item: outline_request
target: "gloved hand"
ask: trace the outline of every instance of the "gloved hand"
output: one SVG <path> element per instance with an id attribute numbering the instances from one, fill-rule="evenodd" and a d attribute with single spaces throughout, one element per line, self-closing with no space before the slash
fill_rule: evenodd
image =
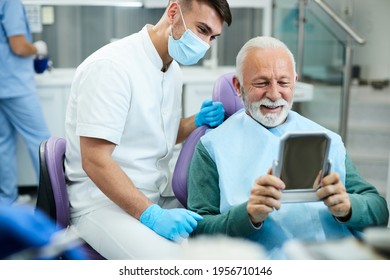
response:
<path id="1" fill-rule="evenodd" d="M 44 41 L 40 40 L 35 42 L 32 44 L 36 47 L 37 51 L 36 55 L 39 57 L 46 57 L 48 54 L 48 50 L 47 45 Z"/>
<path id="2" fill-rule="evenodd" d="M 50 243 L 52 237 L 57 231 L 55 223 L 46 216 L 46 215 L 39 211 L 34 212 L 32 209 L 25 206 L 0 206 L 0 259 L 7 258 L 26 249 L 35 248 L 40 248 Z M 85 254 L 77 248 L 73 248 L 67 252 L 70 259 L 85 259 Z"/>
<path id="3" fill-rule="evenodd" d="M 148 227 L 160 235 L 170 240 L 179 241 L 189 236 L 197 226 L 197 221 L 203 220 L 203 217 L 194 212 L 187 210 L 183 208 L 169 209 L 163 209 L 159 206 L 157 204 L 153 204 L 146 209 L 140 216 L 140 222 Z"/>
<path id="4" fill-rule="evenodd" d="M 224 114 L 225 112 L 223 106 L 221 102 L 214 102 L 211 100 L 207 100 L 202 103 L 202 105 L 200 111 L 196 114 L 195 119 L 195 123 L 197 127 L 199 127 L 203 125 L 207 125 L 211 127 L 215 127 L 222 123 L 224 119 Z"/>

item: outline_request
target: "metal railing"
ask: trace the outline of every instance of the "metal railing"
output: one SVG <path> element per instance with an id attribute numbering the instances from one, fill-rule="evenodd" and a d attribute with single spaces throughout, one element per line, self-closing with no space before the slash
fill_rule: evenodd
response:
<path id="1" fill-rule="evenodd" d="M 340 115 L 339 132 L 345 144 L 347 141 L 348 118 L 349 110 L 349 104 L 350 90 L 353 55 L 353 44 L 354 42 L 361 45 L 367 41 L 359 35 L 341 18 L 337 14 L 325 1 L 319 0 L 312 0 L 321 10 L 325 12 L 342 31 L 348 36 L 344 43 L 345 49 L 345 63 L 343 69 L 343 83 L 341 97 Z M 304 27 L 306 19 L 305 10 L 309 3 L 309 0 L 299 0 L 299 16 L 298 39 L 297 68 L 298 75 L 302 76 L 303 62 L 304 38 Z"/>

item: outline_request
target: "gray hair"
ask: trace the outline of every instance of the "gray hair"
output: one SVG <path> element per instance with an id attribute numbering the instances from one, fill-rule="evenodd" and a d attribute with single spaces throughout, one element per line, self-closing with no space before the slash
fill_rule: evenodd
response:
<path id="1" fill-rule="evenodd" d="M 280 48 L 286 51 L 290 57 L 294 67 L 294 75 L 296 74 L 295 65 L 295 60 L 293 55 L 287 46 L 281 41 L 273 37 L 262 36 L 258 36 L 251 39 L 242 47 L 238 54 L 236 58 L 236 73 L 239 80 L 242 85 L 243 81 L 243 64 L 247 54 L 250 49 L 276 49 Z"/>

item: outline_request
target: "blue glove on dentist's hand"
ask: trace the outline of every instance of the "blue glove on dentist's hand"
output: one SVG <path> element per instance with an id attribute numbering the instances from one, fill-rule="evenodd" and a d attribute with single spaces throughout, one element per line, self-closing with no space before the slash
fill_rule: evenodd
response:
<path id="1" fill-rule="evenodd" d="M 211 127 L 215 127 L 222 123 L 224 119 L 224 115 L 225 111 L 221 102 L 214 102 L 211 100 L 207 100 L 202 103 L 202 105 L 200 111 L 196 114 L 195 119 L 195 123 L 197 127 L 199 127 L 203 125 L 207 125 Z"/>
<path id="2" fill-rule="evenodd" d="M 182 208 L 170 209 L 163 209 L 159 206 L 157 204 L 153 204 L 146 209 L 140 216 L 140 222 L 148 227 L 160 235 L 170 240 L 179 241 L 189 236 L 197 226 L 197 221 L 203 220 L 203 217 L 194 212 Z"/>

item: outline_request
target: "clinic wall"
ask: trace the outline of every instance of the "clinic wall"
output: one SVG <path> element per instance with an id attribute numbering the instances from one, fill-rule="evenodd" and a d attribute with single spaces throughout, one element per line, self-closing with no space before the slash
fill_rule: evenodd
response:
<path id="1" fill-rule="evenodd" d="M 328 29 L 311 11 L 307 10 L 305 18 L 304 49 L 304 53 L 303 77 L 300 77 L 301 80 L 309 79 L 310 82 L 313 79 L 322 80 L 330 82 L 330 77 L 335 74 L 341 79 L 341 68 L 343 63 L 342 52 L 342 46 Z M 299 25 L 298 18 L 299 13 L 297 1 L 281 0 L 277 0 L 274 9 L 274 20 L 273 24 L 274 28 L 273 32 L 274 36 L 284 41 L 297 58 L 298 50 L 298 29 Z"/>
<path id="2" fill-rule="evenodd" d="M 73 68 L 77 66 L 89 55 L 99 48 L 116 38 L 121 38 L 137 31 L 148 21 L 154 22 L 160 17 L 162 12 L 157 9 L 141 9 L 108 7 L 80 6 L 54 6 L 55 16 L 55 23 L 51 25 L 44 25 L 42 33 L 33 35 L 47 41 L 50 55 L 55 68 Z"/>
<path id="3" fill-rule="evenodd" d="M 360 66 L 361 70 L 361 78 L 368 81 L 379 80 L 386 80 L 390 79 L 390 57 L 388 53 L 390 49 L 390 38 L 388 28 L 390 25 L 390 19 L 389 15 L 390 9 L 390 0 L 326 0 L 337 13 L 361 36 L 367 41 L 364 45 L 354 45 L 353 64 Z"/>
<path id="4" fill-rule="evenodd" d="M 343 20 L 347 22 L 360 36 L 367 40 L 364 45 L 354 44 L 353 64 L 361 67 L 360 78 L 367 81 L 380 80 L 386 80 L 390 79 L 390 55 L 388 55 L 390 48 L 390 38 L 388 28 L 390 25 L 390 19 L 389 15 L 390 9 L 390 0 L 325 0 L 331 6 Z M 343 55 L 344 51 L 342 46 L 335 44 L 328 49 L 334 52 L 332 63 L 337 67 L 341 64 L 338 58 L 343 59 Z M 308 60 L 318 59 L 319 55 L 318 48 L 314 47 L 310 49 L 313 53 L 309 55 Z"/>
<path id="5" fill-rule="evenodd" d="M 389 34 L 390 18 L 389 14 L 390 10 L 390 0 L 373 0 L 369 1 L 365 0 L 355 0 L 355 4 L 353 12 L 353 24 L 367 40 L 367 42 L 364 46 L 356 48 L 355 55 L 354 54 L 355 63 L 361 65 L 362 77 L 371 80 L 382 80 L 390 78 L 390 38 Z"/>
<path id="6" fill-rule="evenodd" d="M 146 9 L 142 8 L 110 7 L 78 6 L 54 6 L 55 22 L 51 25 L 44 25 L 42 33 L 34 34 L 35 39 L 44 39 L 48 44 L 49 52 L 55 68 L 73 68 L 78 66 L 85 58 L 96 50 L 114 39 L 122 38 L 140 30 L 146 23 L 156 24 L 165 10 L 161 8 Z M 243 44 L 252 37 L 257 35 L 261 35 L 262 25 L 262 9 L 236 8 L 232 10 L 234 20 L 234 24 L 229 28 L 225 25 L 222 35 L 218 39 L 218 56 L 220 65 L 234 65 L 236 55 Z M 211 55 L 209 51 L 205 59 Z M 198 64 L 202 64 L 201 60 Z"/>
<path id="7" fill-rule="evenodd" d="M 390 56 L 387 54 L 390 49 L 390 36 L 387 36 L 390 23 L 390 17 L 387 15 L 390 10 L 390 0 L 326 0 L 325 2 L 330 5 L 333 10 L 362 37 L 368 42 L 363 45 L 354 44 L 353 64 L 360 66 L 361 71 L 360 75 L 361 79 L 370 81 L 375 80 L 384 80 L 390 78 Z M 334 31 L 329 22 L 322 23 L 315 14 L 307 11 L 306 15 L 305 34 L 304 57 L 304 66 L 303 68 L 304 76 L 311 76 L 338 84 L 341 84 L 342 72 L 344 61 L 344 48 L 343 44 L 339 42 L 333 34 Z M 286 42 L 295 55 L 297 54 L 298 12 L 298 0 L 275 0 L 274 19 L 274 35 Z M 312 7 L 317 7 L 313 3 Z"/>
<path id="8" fill-rule="evenodd" d="M 55 6 L 55 22 L 51 25 L 44 25 L 42 33 L 34 34 L 35 39 L 42 39 L 48 42 L 49 52 L 56 68 L 72 68 L 77 66 L 90 54 L 115 38 L 121 38 L 138 31 L 147 23 L 157 23 L 165 9 L 160 8 L 154 9 L 114 7 L 74 6 Z M 354 47 L 354 64 L 361 66 L 361 78 L 369 80 L 390 79 L 390 57 L 387 53 L 390 49 L 390 36 L 387 36 L 390 23 L 390 18 L 387 14 L 390 9 L 390 0 L 326 0 L 336 12 L 367 40 L 366 45 Z M 262 9 L 233 8 L 233 24 L 228 29 L 225 25 L 222 35 L 218 40 L 218 51 L 219 65 L 234 65 L 236 55 L 243 44 L 251 37 L 261 35 L 262 25 Z M 336 43 L 326 33 L 326 29 L 315 22 L 307 22 L 307 37 L 312 39 L 306 40 L 305 53 L 305 62 L 306 66 L 326 65 L 340 68 L 342 64 L 343 50 L 341 44 Z M 296 13 L 293 9 L 297 6 L 298 0 L 275 0 L 275 7 L 286 5 L 293 8 L 285 9 L 283 15 L 274 19 L 274 33 L 289 43 L 289 47 L 296 53 L 297 28 Z M 284 36 L 279 36 L 277 32 L 283 32 Z M 205 59 L 211 54 L 209 51 Z M 283 30 L 277 30 L 282 26 Z M 310 72 L 313 68 L 307 68 Z"/>

